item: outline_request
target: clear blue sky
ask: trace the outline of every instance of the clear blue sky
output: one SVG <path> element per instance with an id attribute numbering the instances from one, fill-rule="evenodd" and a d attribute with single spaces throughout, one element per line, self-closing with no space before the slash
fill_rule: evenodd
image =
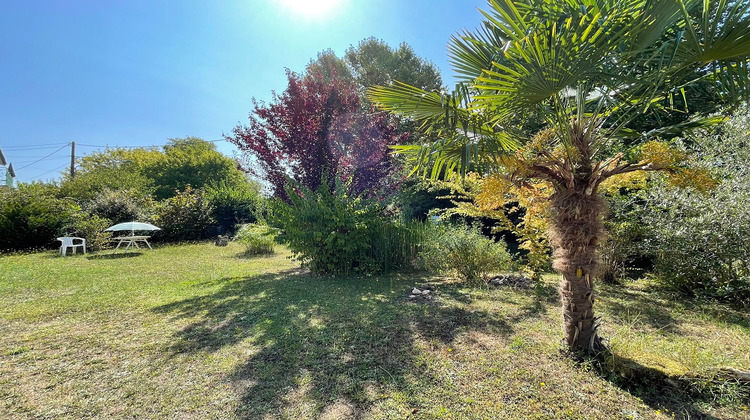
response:
<path id="1" fill-rule="evenodd" d="M 284 68 L 299 71 L 322 50 L 331 49 L 340 57 L 348 47 L 371 35 L 395 46 L 407 41 L 419 55 L 439 66 L 446 84 L 453 85 L 452 73 L 447 61 L 446 47 L 449 37 L 463 29 L 475 29 L 482 19 L 477 8 L 485 8 L 485 0 L 64 0 L 9 0 L 0 3 L 0 149 L 13 164 L 20 182 L 56 179 L 69 166 L 70 148 L 64 145 L 75 140 L 78 157 L 106 147 L 164 145 L 168 138 L 194 136 L 214 141 L 248 118 L 252 98 L 268 101 L 272 91 L 283 91 L 286 85 Z M 217 142 L 220 151 L 231 156 L 234 149 L 226 142 Z M 33 162 L 52 153 L 37 164 Z"/>

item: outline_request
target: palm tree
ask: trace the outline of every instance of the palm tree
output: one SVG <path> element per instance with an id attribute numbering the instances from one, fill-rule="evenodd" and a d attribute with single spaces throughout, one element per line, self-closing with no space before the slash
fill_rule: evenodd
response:
<path id="1" fill-rule="evenodd" d="M 609 177 L 635 171 L 672 170 L 673 161 L 653 155 L 626 159 L 626 146 L 654 139 L 668 131 L 715 121 L 717 119 L 683 120 L 680 124 L 639 133 L 632 123 L 645 114 L 659 117 L 679 109 L 686 111 L 695 92 L 710 93 L 716 106 L 732 105 L 749 97 L 750 2 L 742 0 L 490 0 L 481 29 L 453 37 L 449 45 L 450 59 L 461 82 L 455 92 L 427 92 L 402 84 L 370 89 L 370 98 L 384 110 L 392 111 L 422 122 L 439 140 L 416 146 L 401 146 L 396 150 L 415 159 L 415 169 L 424 175 L 439 176 L 447 171 L 462 172 L 501 173 L 515 181 L 543 180 L 552 185 L 550 242 L 553 247 L 554 267 L 562 276 L 559 291 L 563 310 L 564 344 L 571 350 L 602 350 L 593 309 L 594 299 L 593 278 L 597 269 L 596 247 L 603 235 L 602 214 L 605 206 L 597 191 L 600 184 Z M 543 118 L 545 135 L 533 135 L 519 125 L 527 114 Z"/>

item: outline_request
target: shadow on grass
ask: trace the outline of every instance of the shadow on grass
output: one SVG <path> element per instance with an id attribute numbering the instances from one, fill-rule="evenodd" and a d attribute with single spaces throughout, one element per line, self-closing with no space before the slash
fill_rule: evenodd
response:
<path id="1" fill-rule="evenodd" d="M 505 320 L 484 311 L 468 311 L 450 303 L 451 286 L 437 292 L 438 296 L 444 293 L 445 299 L 423 304 L 410 303 L 406 297 L 416 279 L 373 278 L 343 279 L 320 278 L 297 271 L 286 272 L 243 278 L 222 278 L 219 291 L 154 308 L 156 312 L 190 320 L 191 324 L 179 331 L 171 351 L 176 353 L 211 352 L 240 343 L 247 346 L 249 356 L 231 375 L 232 382 L 242 395 L 242 403 L 236 415 L 244 418 L 277 417 L 288 407 L 303 408 L 318 415 L 331 413 L 332 407 L 337 407 L 333 417 L 356 417 L 368 411 L 384 394 L 438 384 L 442 380 L 432 376 L 417 342 L 418 338 L 437 345 L 451 343 L 461 331 L 481 330 L 507 336 L 513 332 Z"/>
<path id="2" fill-rule="evenodd" d="M 665 334 L 672 334 L 679 333 L 679 326 L 681 322 L 670 313 L 674 310 L 671 301 L 660 300 L 658 294 L 648 293 L 640 293 L 623 287 L 609 286 L 602 289 L 603 293 L 599 295 L 603 302 L 598 306 L 607 308 L 607 317 L 612 318 L 623 324 L 630 324 L 636 321 L 643 323 Z"/>
<path id="3" fill-rule="evenodd" d="M 107 260 L 118 259 L 131 258 L 138 257 L 144 254 L 140 252 L 126 252 L 124 253 L 113 253 L 93 255 L 86 257 L 87 259 L 92 260 Z"/>
<path id="4" fill-rule="evenodd" d="M 750 314 L 746 311 L 736 309 L 729 306 L 692 298 L 667 293 L 657 290 L 650 290 L 642 292 L 627 289 L 627 286 L 605 286 L 601 305 L 607 308 L 607 317 L 613 318 L 622 323 L 629 324 L 636 320 L 660 331 L 665 334 L 674 333 L 680 333 L 680 328 L 681 321 L 673 316 L 674 312 L 692 314 L 696 317 L 708 317 L 712 319 L 750 329 Z"/>
<path id="5" fill-rule="evenodd" d="M 702 409 L 716 404 L 716 399 L 720 400 L 722 390 L 715 386 L 709 385 L 707 381 L 701 380 L 671 377 L 659 370 L 645 366 L 632 359 L 620 356 L 610 352 L 605 352 L 592 359 L 588 359 L 584 363 L 590 363 L 594 370 L 599 376 L 641 400 L 655 410 L 674 414 L 675 418 L 682 419 L 717 419 Z"/>
<path id="6" fill-rule="evenodd" d="M 235 253 L 234 258 L 245 259 L 264 259 L 273 258 L 277 257 L 277 254 L 273 253 L 269 253 L 255 254 L 244 252 Z"/>

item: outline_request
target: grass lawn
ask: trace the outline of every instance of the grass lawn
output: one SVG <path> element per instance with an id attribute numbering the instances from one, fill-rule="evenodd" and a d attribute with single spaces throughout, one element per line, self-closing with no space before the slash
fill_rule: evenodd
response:
<path id="1" fill-rule="evenodd" d="M 696 379 L 689 388 L 671 379 L 694 373 L 704 373 L 722 365 L 750 371 L 750 314 L 719 306 L 667 299 L 639 283 L 626 287 L 601 287 L 597 307 L 613 354 L 608 363 L 577 362 L 559 352 L 561 333 L 554 275 L 534 290 L 469 289 L 451 281 L 407 275 L 342 279 L 318 278 L 300 269 L 284 249 L 274 257 L 240 258 L 236 243 L 222 249 L 211 244 L 166 246 L 112 259 L 107 253 L 60 258 L 53 252 L 0 256 L 0 418 L 351 418 L 687 418 L 750 418 L 746 389 L 737 384 L 711 385 Z M 408 303 L 407 294 L 415 284 L 431 281 L 437 285 L 436 299 L 428 303 Z"/>

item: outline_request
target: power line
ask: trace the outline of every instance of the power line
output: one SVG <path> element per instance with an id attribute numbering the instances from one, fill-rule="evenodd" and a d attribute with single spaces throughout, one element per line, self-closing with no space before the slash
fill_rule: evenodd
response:
<path id="1" fill-rule="evenodd" d="M 31 161 L 37 159 L 37 155 L 12 155 L 13 157 L 13 161 L 17 163 L 22 162 Z M 53 158 L 56 159 L 60 159 L 58 158 Z"/>
<path id="2" fill-rule="evenodd" d="M 79 146 L 89 147 L 104 148 L 149 148 L 162 147 L 166 144 L 152 145 L 127 146 L 107 145 L 101 145 L 83 144 L 75 143 Z M 214 140 L 205 140 L 203 141 L 214 143 L 218 142 L 229 141 L 228 139 L 216 139 Z"/>
<path id="3" fill-rule="evenodd" d="M 60 170 L 67 167 L 68 166 L 67 162 L 66 164 L 60 166 L 56 168 L 43 173 L 32 177 L 23 177 L 23 179 L 31 179 L 38 178 L 42 176 L 50 173 L 56 171 Z"/>
<path id="4" fill-rule="evenodd" d="M 25 151 L 30 150 L 34 150 L 51 149 L 63 144 L 67 146 L 70 143 L 57 143 L 53 145 L 44 146 L 46 145 L 38 146 L 14 146 L 4 147 L 4 149 L 8 150 Z"/>
<path id="5" fill-rule="evenodd" d="M 21 146 L 6 146 L 2 149 L 9 150 L 30 150 L 47 149 L 51 149 L 63 145 L 69 145 L 70 141 L 65 143 L 49 143 L 33 145 Z M 123 148 L 156 147 L 160 147 L 165 144 L 152 145 L 130 146 L 97 145 L 81 144 L 76 144 L 80 146 L 97 147 L 119 147 Z M 223 139 L 205 140 L 203 141 L 210 142 L 216 142 L 229 141 L 228 139 L 222 138 Z"/>
<path id="6" fill-rule="evenodd" d="M 68 143 L 51 153 L 33 162 L 32 163 L 16 169 L 16 171 L 26 168 L 35 164 L 51 156 L 70 145 L 70 143 Z"/>

